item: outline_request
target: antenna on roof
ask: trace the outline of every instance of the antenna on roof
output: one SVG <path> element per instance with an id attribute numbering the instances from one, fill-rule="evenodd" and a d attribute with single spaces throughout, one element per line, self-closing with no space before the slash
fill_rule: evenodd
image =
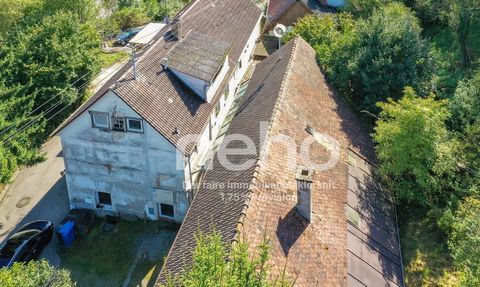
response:
<path id="1" fill-rule="evenodd" d="M 282 47 L 281 46 L 281 40 L 285 35 L 287 30 L 285 26 L 279 23 L 278 23 L 273 30 L 273 35 L 278 38 L 278 48 Z"/>
<path id="2" fill-rule="evenodd" d="M 132 53 L 131 57 L 133 73 L 133 78 L 135 81 L 136 77 L 136 63 L 135 58 L 136 54 L 135 47 L 132 43 L 130 43 L 127 45 L 130 49 L 131 47 L 131 53 Z"/>

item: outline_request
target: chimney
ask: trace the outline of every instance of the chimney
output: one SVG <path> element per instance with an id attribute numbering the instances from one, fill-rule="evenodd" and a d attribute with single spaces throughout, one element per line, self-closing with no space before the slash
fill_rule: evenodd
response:
<path id="1" fill-rule="evenodd" d="M 297 201 L 296 210 L 303 218 L 309 222 L 311 222 L 312 218 L 312 192 L 313 174 L 313 170 L 302 167 L 298 169 L 296 178 L 297 184 Z"/>
<path id="2" fill-rule="evenodd" d="M 164 70 L 168 69 L 168 58 L 166 57 L 165 56 L 162 60 L 162 66 Z"/>
<path id="3" fill-rule="evenodd" d="M 171 21 L 171 33 L 179 40 L 183 37 L 182 33 L 181 16 L 179 16 L 175 18 Z"/>

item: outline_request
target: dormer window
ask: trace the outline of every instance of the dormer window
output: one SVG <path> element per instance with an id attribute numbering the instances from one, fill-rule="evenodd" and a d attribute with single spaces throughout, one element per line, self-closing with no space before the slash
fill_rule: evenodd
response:
<path id="1" fill-rule="evenodd" d="M 129 118 L 127 118 L 127 130 L 131 132 L 134 132 L 143 133 L 143 123 L 141 119 Z"/>
<path id="2" fill-rule="evenodd" d="M 165 57 L 163 61 L 164 68 L 168 69 L 195 93 L 204 100 L 209 102 L 224 79 L 228 69 L 228 54 L 232 44 L 220 41 L 204 34 L 193 31 L 189 33 L 175 45 L 170 52 Z"/>
<path id="3" fill-rule="evenodd" d="M 92 123 L 93 127 L 105 129 L 109 129 L 110 128 L 109 115 L 108 113 L 102 112 L 90 112 L 92 120 Z"/>

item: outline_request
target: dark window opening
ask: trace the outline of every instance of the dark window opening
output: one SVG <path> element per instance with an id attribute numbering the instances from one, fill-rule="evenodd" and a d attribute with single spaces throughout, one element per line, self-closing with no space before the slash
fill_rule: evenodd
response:
<path id="1" fill-rule="evenodd" d="M 122 117 L 112 117 L 112 130 L 115 131 L 125 131 L 125 119 Z"/>
<path id="2" fill-rule="evenodd" d="M 99 204 L 106 205 L 112 205 L 111 195 L 110 193 L 102 192 L 98 192 L 98 196 Z"/>
<path id="3" fill-rule="evenodd" d="M 161 203 L 160 206 L 161 211 L 161 215 L 170 217 L 174 217 L 174 207 L 173 205 Z"/>

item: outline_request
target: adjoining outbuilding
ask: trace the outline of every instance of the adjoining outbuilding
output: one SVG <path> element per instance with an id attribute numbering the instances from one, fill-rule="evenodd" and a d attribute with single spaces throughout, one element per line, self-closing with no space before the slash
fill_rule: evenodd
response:
<path id="1" fill-rule="evenodd" d="M 308 14 L 314 13 L 320 16 L 324 14 L 335 13 L 337 8 L 345 5 L 345 0 L 270 0 L 267 9 L 267 19 L 264 27 L 264 31 L 271 31 L 277 24 L 281 24 L 288 28 L 293 26 L 297 20 Z"/>

